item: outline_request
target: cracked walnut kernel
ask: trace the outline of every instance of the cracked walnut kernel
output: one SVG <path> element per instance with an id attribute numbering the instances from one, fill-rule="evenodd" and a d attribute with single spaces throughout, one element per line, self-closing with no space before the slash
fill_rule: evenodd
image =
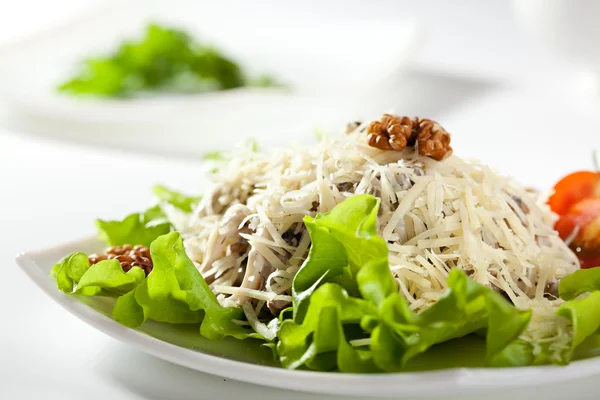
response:
<path id="1" fill-rule="evenodd" d="M 417 118 L 413 119 L 405 116 L 401 117 L 389 114 L 384 114 L 380 120 L 372 122 L 368 128 L 368 144 L 373 147 L 383 150 L 392 150 L 401 151 L 408 145 L 413 145 L 416 137 Z"/>
<path id="2" fill-rule="evenodd" d="M 91 266 L 101 261 L 109 259 L 115 259 L 119 261 L 124 272 L 128 272 L 132 268 L 136 266 L 144 270 L 145 274 L 147 275 L 153 270 L 153 264 L 149 250 L 147 247 L 140 245 L 133 246 L 126 244 L 121 246 L 115 246 L 107 249 L 105 254 L 93 254 L 88 257 Z"/>
<path id="3" fill-rule="evenodd" d="M 448 132 L 436 122 L 428 119 L 421 119 L 418 126 L 417 145 L 418 151 L 420 155 L 429 157 L 439 161 L 452 154 L 452 149 L 450 145 L 451 138 Z"/>
<path id="4" fill-rule="evenodd" d="M 452 149 L 450 145 L 451 138 L 449 133 L 436 122 L 429 119 L 412 118 L 405 116 L 402 117 L 389 114 L 384 114 L 380 120 L 372 122 L 368 128 L 368 135 L 367 137 L 369 146 L 377 148 L 381 150 L 391 150 L 400 151 L 409 146 L 415 146 L 419 154 L 440 161 L 452 153 Z"/>

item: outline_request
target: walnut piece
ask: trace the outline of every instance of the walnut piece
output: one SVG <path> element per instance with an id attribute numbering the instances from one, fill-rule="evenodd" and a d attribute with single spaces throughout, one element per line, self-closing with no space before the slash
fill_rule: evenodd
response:
<path id="1" fill-rule="evenodd" d="M 133 246 L 126 244 L 121 246 L 115 246 L 107 249 L 105 254 L 93 254 L 88 257 L 91 266 L 101 261 L 109 259 L 115 259 L 119 261 L 124 272 L 127 272 L 135 266 L 139 267 L 144 270 L 144 271 L 147 276 L 153 269 L 153 263 L 151 258 L 149 249 L 147 247 L 140 245 Z"/>
<path id="2" fill-rule="evenodd" d="M 428 119 L 421 119 L 418 124 L 417 147 L 420 155 L 429 157 L 439 161 L 452 154 L 452 149 L 450 145 L 451 138 L 448 132 L 436 122 Z"/>
<path id="3" fill-rule="evenodd" d="M 373 147 L 383 150 L 392 150 L 401 151 L 408 145 L 413 145 L 417 134 L 417 118 L 412 119 L 405 116 L 401 117 L 388 114 L 384 114 L 380 120 L 372 122 L 368 128 L 368 144 Z"/>
<path id="4" fill-rule="evenodd" d="M 380 120 L 372 122 L 369 126 L 367 139 L 370 146 L 383 150 L 391 150 L 400 151 L 409 146 L 415 146 L 420 155 L 432 158 L 439 161 L 452 154 L 452 149 L 450 145 L 451 138 L 449 133 L 436 122 L 429 119 L 412 118 L 405 116 L 402 117 L 389 114 L 384 114 Z"/>

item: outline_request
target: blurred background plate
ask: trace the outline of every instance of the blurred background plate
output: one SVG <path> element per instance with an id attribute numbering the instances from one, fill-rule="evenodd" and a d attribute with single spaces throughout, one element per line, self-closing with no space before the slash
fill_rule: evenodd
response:
<path id="1" fill-rule="evenodd" d="M 336 20 L 335 16 L 316 16 L 307 23 L 306 19 L 270 1 L 247 3 L 228 0 L 210 4 L 186 1 L 162 2 L 154 1 L 113 3 L 102 11 L 79 18 L 53 30 L 13 44 L 0 50 L 0 100 L 8 106 L 10 111 L 5 123 L 19 131 L 108 146 L 125 147 L 143 142 L 140 149 L 178 154 L 195 155 L 206 150 L 208 141 L 215 148 L 224 147 L 249 136 L 260 136 L 262 141 L 284 144 L 290 139 L 280 134 L 283 126 L 299 132 L 306 132 L 316 127 L 327 128 L 336 127 L 360 113 L 389 108 L 393 101 L 379 94 L 387 89 L 386 80 L 400 78 L 417 42 L 417 25 L 408 18 L 385 22 Z M 139 38 L 147 23 L 152 21 L 186 30 L 201 42 L 212 44 L 239 63 L 252 76 L 266 72 L 285 84 L 286 88 L 245 88 L 201 94 L 163 95 L 133 99 L 82 99 L 56 93 L 57 84 L 72 75 L 83 58 L 112 51 L 124 38 Z"/>

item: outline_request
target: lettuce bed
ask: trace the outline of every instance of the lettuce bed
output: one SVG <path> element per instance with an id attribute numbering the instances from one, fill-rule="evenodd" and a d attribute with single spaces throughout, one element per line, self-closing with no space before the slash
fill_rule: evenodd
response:
<path id="1" fill-rule="evenodd" d="M 447 280 L 449 289 L 439 301 L 419 314 L 413 313 L 399 293 L 388 264 L 387 243 L 376 234 L 379 200 L 369 195 L 357 195 L 346 200 L 328 213 L 304 218 L 313 243 L 308 256 L 293 282 L 293 305 L 271 321 L 263 321 L 276 335 L 268 340 L 245 324 L 240 324 L 245 318 L 241 308 L 223 308 L 186 253 L 180 233 L 174 232 L 158 205 L 143 213 L 133 214 L 120 221 L 97 221 L 100 238 L 110 245 L 135 244 L 149 245 L 154 267 L 148 277 L 138 266 L 125 273 L 117 260 L 105 260 L 91 266 L 85 253 L 73 253 L 62 259 L 52 270 L 60 290 L 73 295 L 115 297 L 112 317 L 128 327 L 138 327 L 149 320 L 180 326 L 184 324 L 195 329 L 198 336 L 217 341 L 228 336 L 237 339 L 257 339 L 272 350 L 277 361 L 285 368 L 364 373 L 400 371 L 454 366 L 453 362 L 445 363 L 443 353 L 468 352 L 474 355 L 467 365 L 483 364 L 494 367 L 535 365 L 550 362 L 566 365 L 575 355 L 588 354 L 594 350 L 600 323 L 600 269 L 579 270 L 560 281 L 559 293 L 566 302 L 557 310 L 556 319 L 568 318 L 571 322 L 571 346 L 557 357 L 550 357 L 550 347 L 529 343 L 521 338 L 531 321 L 531 310 L 518 310 L 501 295 L 473 281 L 461 270 L 450 270 Z M 161 187 L 155 191 L 162 201 L 189 213 L 196 200 Z M 480 353 L 485 339 L 485 357 L 474 356 Z M 454 365 L 465 365 L 465 356 Z"/>

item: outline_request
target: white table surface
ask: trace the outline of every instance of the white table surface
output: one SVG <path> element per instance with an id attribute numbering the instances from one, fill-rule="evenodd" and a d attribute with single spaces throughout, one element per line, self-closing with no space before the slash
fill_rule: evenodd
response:
<path id="1" fill-rule="evenodd" d="M 263 388 L 195 372 L 146 355 L 114 340 L 86 325 L 46 298 L 17 268 L 13 260 L 15 252 L 48 246 L 93 233 L 93 218 L 115 218 L 143 207 L 149 199 L 149 187 L 158 182 L 201 191 L 202 167 L 189 160 L 177 160 L 138 154 L 133 150 L 127 153 L 91 148 L 0 129 L 0 262 L 2 287 L 0 297 L 0 399 L 213 399 L 217 398 L 304 399 L 306 394 Z M 572 99 L 565 88 L 538 84 L 555 67 L 555 74 L 567 73 L 558 65 L 535 72 L 552 57 L 532 46 L 518 31 L 504 2 L 469 2 L 461 9 L 456 3 L 432 2 L 430 42 L 416 58 L 413 73 L 417 86 L 411 89 L 429 94 L 416 104 L 405 105 L 413 113 L 441 116 L 444 124 L 454 133 L 457 153 L 482 158 L 509 174 L 517 175 L 527 184 L 548 187 L 555 178 L 570 170 L 591 167 L 590 148 L 600 146 L 599 103 Z M 564 384 L 486 394 L 486 398 L 594 399 L 598 397 L 597 382 L 600 376 Z M 28 0 L 21 6 L 0 4 L 0 42 L 16 38 L 28 31 L 22 26 L 30 14 L 23 12 L 35 2 Z M 526 133 L 535 129 L 548 131 L 548 141 L 566 141 L 565 146 L 530 143 Z M 53 1 L 58 11 L 54 15 L 67 15 L 74 1 Z M 415 14 L 425 17 L 425 5 L 408 5 Z M 370 18 L 387 16 L 382 9 L 362 13 Z M 320 10 L 325 13 L 334 11 L 336 1 Z M 359 12 L 360 6 L 352 2 L 347 13 Z M 44 9 L 40 0 L 37 16 L 41 23 Z M 314 400 L 331 397 L 314 395 Z"/>

